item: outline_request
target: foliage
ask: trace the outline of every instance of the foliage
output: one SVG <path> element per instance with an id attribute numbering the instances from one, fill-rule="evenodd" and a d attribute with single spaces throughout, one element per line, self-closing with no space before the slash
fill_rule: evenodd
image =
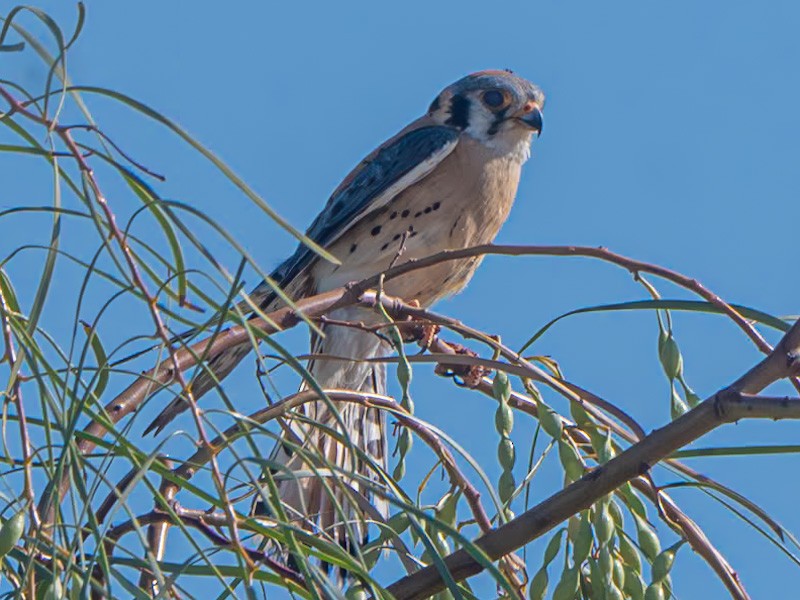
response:
<path id="1" fill-rule="evenodd" d="M 724 314 L 762 351 L 771 352 L 751 322 L 784 332 L 787 322 L 757 310 L 727 304 L 697 282 L 669 270 L 597 249 L 546 247 L 490 247 L 466 250 L 475 254 L 590 256 L 628 269 L 652 299 L 572 310 L 546 324 L 518 351 L 451 318 L 368 293 L 379 281 L 329 297 L 312 299 L 256 322 L 245 319 L 251 308 L 241 285 L 244 271 L 266 274 L 226 229 L 188 203 L 160 196 L 160 176 L 125 152 L 125 140 L 112 139 L 92 117 L 89 106 L 104 101 L 129 112 L 130 118 L 159 124 L 201 156 L 273 222 L 309 244 L 221 160 L 165 115 L 120 91 L 73 83 L 67 75 L 68 50 L 78 42 L 85 18 L 81 4 L 75 30 L 66 33 L 45 12 L 17 7 L 2 15 L 1 61 L 32 53 L 46 65 L 46 77 L 35 87 L 1 79 L 0 152 L 46 163 L 52 175 L 50 204 L 26 202 L 0 212 L 0 229 L 47 223 L 46 241 L 35 236 L 0 259 L 0 321 L 3 337 L 4 410 L 2 414 L 3 522 L 0 532 L 3 584 L 9 595 L 148 597 L 155 594 L 212 597 L 267 595 L 280 588 L 300 598 L 388 598 L 393 579 L 432 564 L 447 588 L 437 598 L 476 598 L 472 581 L 444 568 L 444 557 L 462 549 L 505 597 L 602 598 L 668 598 L 682 587 L 669 574 L 686 543 L 710 563 L 734 597 L 747 597 L 726 561 L 673 500 L 644 473 L 596 497 L 569 518 L 541 526 L 547 542 L 498 558 L 475 540 L 500 526 L 521 528 L 517 513 L 531 514 L 530 488 L 546 461 L 562 469 L 565 488 L 613 460 L 646 436 L 634 418 L 604 399 L 565 380 L 556 360 L 524 354 L 550 327 L 574 314 L 642 310 L 656 315 L 658 356 L 668 381 L 673 419 L 703 405 L 687 382 L 671 319 L 675 311 Z M 395 462 L 381 485 L 365 482 L 390 501 L 392 516 L 385 522 L 373 511 L 373 539 L 348 553 L 326 535 L 301 529 L 274 502 L 269 450 L 289 410 L 316 397 L 314 393 L 287 395 L 279 390 L 306 375 L 299 356 L 276 330 L 299 324 L 313 329 L 334 301 L 348 295 L 349 301 L 374 306 L 394 322 L 401 399 L 328 393 L 332 401 L 369 403 L 386 411 L 397 425 Z M 256 346 L 262 409 L 245 416 L 238 400 L 221 385 L 218 396 L 192 406 L 193 431 L 144 441 L 139 438 L 147 405 L 161 404 L 191 389 L 191 371 L 236 334 Z M 436 372 L 474 390 L 496 404 L 495 428 L 499 477 L 494 457 L 471 457 L 456 438 L 413 415 L 413 373 L 425 374 L 423 363 L 437 363 Z M 755 504 L 671 457 L 662 464 L 688 485 L 696 485 L 756 528 L 794 558 L 796 541 Z M 699 300 L 664 300 L 646 276 L 684 286 Z M 400 328 L 420 326 L 424 355 L 404 352 Z M 315 474 L 338 486 L 346 475 L 317 457 Z M 250 509 L 255 495 L 274 507 L 272 519 L 253 519 Z M 535 422 L 535 434 L 520 449 L 514 423 Z M 767 449 L 707 449 L 705 454 L 797 450 L 778 447 Z M 329 572 L 349 571 L 351 586 L 342 592 Z M 445 340 L 430 324 L 468 340 L 470 348 Z M 428 474 L 419 481 L 405 475 L 411 460 Z M 284 563 L 269 547 L 289 548 L 293 560 Z M 200 332 L 196 338 L 175 337 L 189 328 Z M 240 257 L 232 270 L 220 256 Z M 46 35 L 31 34 L 31 23 Z"/>

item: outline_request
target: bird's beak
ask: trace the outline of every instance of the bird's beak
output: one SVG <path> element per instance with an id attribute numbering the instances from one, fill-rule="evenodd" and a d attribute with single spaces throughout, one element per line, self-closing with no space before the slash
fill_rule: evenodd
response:
<path id="1" fill-rule="evenodd" d="M 530 103 L 523 108 L 515 117 L 518 121 L 531 130 L 536 132 L 537 136 L 541 134 L 543 126 L 543 116 L 541 110 L 537 105 Z"/>

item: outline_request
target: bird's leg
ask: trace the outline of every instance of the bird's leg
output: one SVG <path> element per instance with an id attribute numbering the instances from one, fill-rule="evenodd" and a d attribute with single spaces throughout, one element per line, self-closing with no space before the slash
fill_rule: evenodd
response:
<path id="1" fill-rule="evenodd" d="M 474 388 L 478 386 L 482 378 L 488 373 L 487 369 L 480 365 L 475 364 L 457 365 L 450 365 L 443 363 L 438 363 L 434 372 L 438 375 L 445 377 L 457 378 L 461 378 L 461 384 L 465 387 Z M 474 357 L 478 357 L 477 353 L 466 347 L 457 343 L 447 342 L 454 354 Z"/>

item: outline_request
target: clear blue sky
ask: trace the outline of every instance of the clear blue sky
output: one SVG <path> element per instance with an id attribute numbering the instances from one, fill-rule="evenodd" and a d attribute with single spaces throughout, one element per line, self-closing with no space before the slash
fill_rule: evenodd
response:
<path id="1" fill-rule="evenodd" d="M 498 241 L 510 243 L 600 245 L 692 275 L 727 300 L 781 315 L 800 313 L 797 240 L 800 141 L 799 5 L 793 1 L 615 2 L 397 2 L 297 3 L 119 2 L 88 1 L 87 30 L 70 56 L 69 69 L 74 81 L 122 90 L 175 119 L 226 161 L 296 227 L 304 229 L 343 176 L 364 154 L 422 113 L 441 88 L 469 72 L 487 68 L 510 68 L 540 85 L 548 95 L 544 131 L 522 176 L 517 203 Z M 489 257 L 465 292 L 437 308 L 518 346 L 543 323 L 565 311 L 586 306 L 644 298 L 644 292 L 620 269 L 587 260 Z M 532 351 L 553 356 L 572 380 L 621 405 L 649 430 L 669 420 L 668 387 L 657 362 L 655 317 L 649 312 L 568 318 L 539 341 Z M 207 164 L 159 128 L 99 100 L 89 105 L 105 132 L 169 180 L 158 188 L 164 196 L 189 202 L 221 221 L 267 270 L 291 251 L 294 243 Z M 799 568 L 742 522 L 694 489 L 673 494 L 735 567 L 753 598 L 791 599 Z M 688 381 L 704 398 L 759 360 L 757 351 L 732 324 L 719 317 L 675 314 L 676 335 L 684 353 Z M 457 389 L 420 367 L 415 392 L 418 414 L 453 434 L 497 476 L 491 401 Z M 780 457 L 704 459 L 691 464 L 752 498 L 793 532 L 800 532 L 796 455 Z M 0 160 L 0 208 L 50 203 L 48 173 L 31 159 L 14 163 Z M 795 443 L 800 429 L 795 423 L 742 423 L 711 434 L 697 445 Z M 679 598 L 725 598 L 725 591 L 705 565 L 684 548 L 674 571 Z M 34 86 L 42 73 L 34 58 L 0 57 L 0 68 Z M 70 1 L 38 2 L 66 25 L 74 18 Z M 3 232 L 2 253 L 35 236 L 31 228 Z M 539 479 L 534 494 L 540 499 L 560 486 L 555 467 Z M 41 256 L 21 257 L 9 270 L 24 284 L 26 265 L 40 265 Z M 521 455 L 534 427 L 529 420 L 519 419 L 515 434 Z M 57 329 L 59 317 L 73 318 L 50 304 L 44 323 Z M 127 195 L 111 205 L 124 216 L 139 205 Z M 246 366 L 228 391 L 251 389 Z M 661 284 L 665 297 L 687 296 Z M 287 338 L 300 353 L 303 335 Z M 670 474 L 657 472 L 658 483 L 672 482 Z M 233 251 L 217 249 L 235 265 Z"/>

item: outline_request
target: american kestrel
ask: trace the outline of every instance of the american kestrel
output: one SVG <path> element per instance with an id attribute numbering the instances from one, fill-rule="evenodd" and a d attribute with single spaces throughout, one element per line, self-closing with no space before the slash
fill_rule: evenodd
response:
<path id="1" fill-rule="evenodd" d="M 302 244 L 271 276 L 294 301 L 379 274 L 390 266 L 443 251 L 492 242 L 507 218 L 517 190 L 522 164 L 529 158 L 532 135 L 541 133 L 544 94 L 537 86 L 507 71 L 483 71 L 466 76 L 443 90 L 429 106 L 427 113 L 371 153 L 346 177 L 309 228 L 307 236 L 342 261 L 340 265 L 329 263 Z M 290 445 L 278 442 L 272 456 L 275 465 L 282 465 L 278 486 L 284 508 L 307 528 L 326 533 L 342 543 L 348 543 L 343 517 L 361 537 L 365 530 L 364 512 L 348 499 L 353 489 L 364 495 L 384 515 L 388 505 L 358 480 L 380 481 L 378 475 L 362 460 L 351 456 L 349 447 L 323 431 L 325 427 L 340 432 L 385 469 L 388 455 L 385 413 L 348 402 L 336 405 L 345 431 L 324 401 L 316 401 L 297 410 L 324 428 L 317 428 L 300 419 L 291 421 L 294 444 L 301 443 L 306 452 L 292 452 Z M 314 359 L 308 368 L 321 388 L 356 390 L 386 395 L 386 365 L 361 359 L 384 357 L 393 350 L 385 338 L 359 328 L 325 323 L 322 336 L 312 339 L 312 353 L 341 358 L 337 360 Z M 441 263 L 386 282 L 385 293 L 427 306 L 464 288 L 480 262 L 478 257 Z M 345 472 L 358 471 L 347 491 L 308 475 L 308 453 Z M 208 367 L 220 381 L 253 349 L 248 343 L 209 358 Z M 376 325 L 383 319 L 369 308 L 347 307 L 328 314 L 330 320 Z M 264 282 L 249 295 L 266 313 L 279 307 L 280 301 Z M 179 398 L 169 405 L 148 428 L 159 430 L 189 405 Z M 191 387 L 197 399 L 216 384 L 207 372 L 199 374 Z M 302 477 L 292 478 L 291 473 L 305 471 Z"/>

